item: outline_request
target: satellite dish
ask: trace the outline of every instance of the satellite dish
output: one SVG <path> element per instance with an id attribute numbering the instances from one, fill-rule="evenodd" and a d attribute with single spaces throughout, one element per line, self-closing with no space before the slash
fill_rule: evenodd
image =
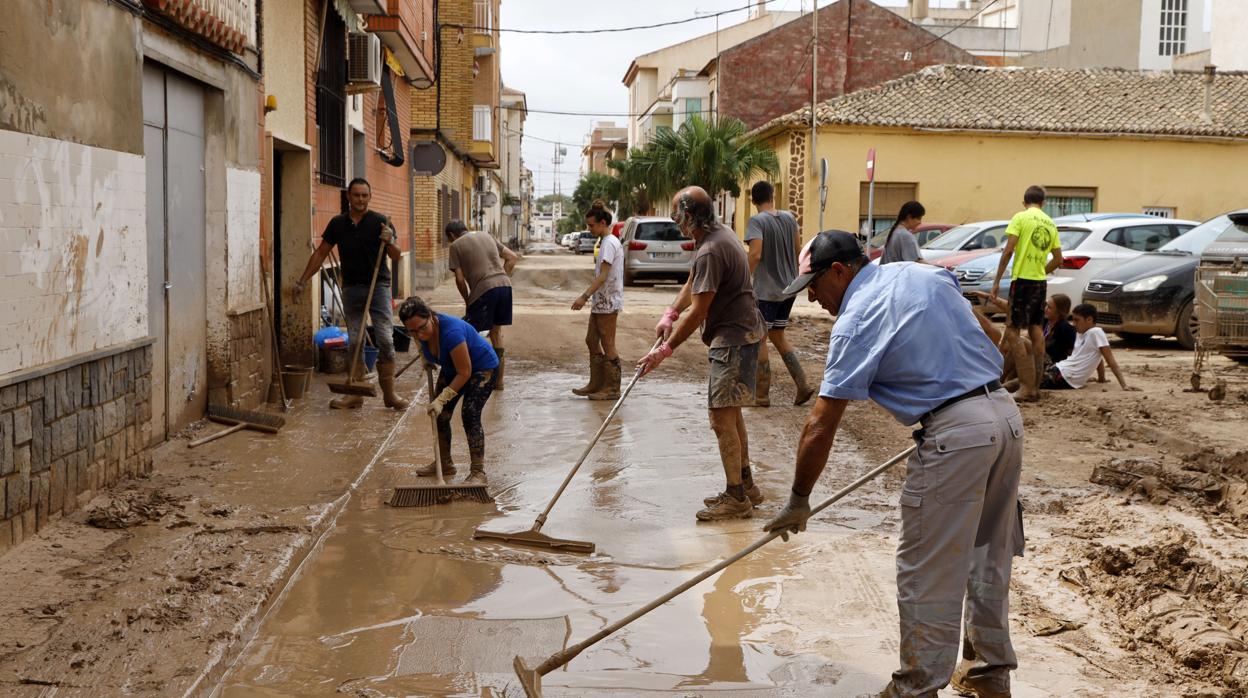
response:
<path id="1" fill-rule="evenodd" d="M 411 154 L 411 163 L 414 176 L 434 176 L 438 174 L 446 167 L 446 154 L 441 145 L 434 141 L 420 141 L 412 143 Z"/>

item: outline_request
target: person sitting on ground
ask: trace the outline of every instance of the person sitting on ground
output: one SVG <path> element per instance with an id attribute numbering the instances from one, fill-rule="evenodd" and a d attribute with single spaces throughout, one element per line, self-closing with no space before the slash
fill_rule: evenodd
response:
<path id="1" fill-rule="evenodd" d="M 461 420 L 468 441 L 470 457 L 470 471 L 465 483 L 486 484 L 484 469 L 485 437 L 480 416 L 494 389 L 499 359 L 492 347 L 470 324 L 453 316 L 433 312 L 423 299 L 413 296 L 403 301 L 399 309 L 399 316 L 405 327 L 419 342 L 424 362 L 440 367 L 434 395 L 426 410 L 436 418 L 439 450 L 443 475 L 448 478 L 456 473 L 451 454 L 451 418 L 456 405 L 462 400 Z M 418 476 L 427 477 L 436 474 L 435 463 L 416 470 Z"/>
<path id="2" fill-rule="evenodd" d="M 1046 371 L 1040 387 L 1044 389 L 1080 389 L 1088 383 L 1102 361 L 1109 367 L 1124 391 L 1136 391 L 1140 388 L 1128 385 L 1117 363 L 1103 329 L 1096 326 L 1097 310 L 1089 304 L 1080 304 L 1072 310 L 1073 325 L 1078 334 L 1073 350 L 1069 357 L 1059 362 Z"/>
<path id="3" fill-rule="evenodd" d="M 1047 300 L 1045 307 L 1045 322 L 1043 330 L 1046 345 L 1045 349 L 1049 365 L 1057 363 L 1069 357 L 1073 350 L 1077 339 L 1077 332 L 1067 319 L 1071 311 L 1071 299 L 1066 294 L 1055 294 Z"/>

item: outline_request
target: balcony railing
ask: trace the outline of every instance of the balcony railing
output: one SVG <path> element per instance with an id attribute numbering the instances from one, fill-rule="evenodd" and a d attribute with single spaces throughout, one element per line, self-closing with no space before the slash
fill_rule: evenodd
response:
<path id="1" fill-rule="evenodd" d="M 475 18 L 474 23 L 476 33 L 481 34 L 492 34 L 494 28 L 492 12 L 492 4 L 490 0 L 475 0 Z"/>
<path id="2" fill-rule="evenodd" d="M 493 141 L 491 118 L 491 109 L 490 105 L 474 105 L 473 110 L 473 140 L 482 141 Z"/>
<path id="3" fill-rule="evenodd" d="M 236 53 L 242 53 L 244 49 L 256 45 L 255 26 L 255 0 L 142 0 L 148 8 L 164 14 L 183 27 L 204 37 L 214 43 Z"/>

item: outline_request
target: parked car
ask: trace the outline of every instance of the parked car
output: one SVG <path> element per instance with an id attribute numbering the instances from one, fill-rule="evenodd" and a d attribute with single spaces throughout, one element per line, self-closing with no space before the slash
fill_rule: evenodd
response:
<path id="1" fill-rule="evenodd" d="M 1146 252 L 1154 251 L 1198 225 L 1195 221 L 1144 216 L 1131 218 L 1107 218 L 1077 225 L 1063 225 L 1058 227 L 1062 240 L 1063 260 L 1061 266 L 1050 275 L 1048 283 L 1048 294 L 1064 293 L 1071 298 L 1072 306 L 1081 303 L 1084 289 L 1089 282 L 1109 269 Z"/>
<path id="2" fill-rule="evenodd" d="M 921 246 L 920 252 L 922 258 L 928 261 L 935 261 L 965 251 L 971 251 L 983 249 L 994 249 L 1003 246 L 1005 239 L 1005 231 L 1009 221 L 1005 220 L 996 220 L 964 224 L 950 229 Z"/>
<path id="3" fill-rule="evenodd" d="M 1161 247 L 1096 275 L 1087 285 L 1082 299 L 1098 309 L 1098 322 L 1106 331 L 1113 332 L 1130 341 L 1139 341 L 1155 335 L 1174 336 L 1183 348 L 1194 348 L 1197 326 L 1194 310 L 1195 272 L 1204 254 L 1216 254 L 1215 249 L 1225 249 L 1223 245 L 1233 246 L 1235 238 L 1248 238 L 1248 209 L 1242 209 L 1209 220 Z"/>
<path id="4" fill-rule="evenodd" d="M 622 231 L 627 221 L 617 221 L 611 225 L 611 232 L 616 238 L 621 238 Z"/>
<path id="5" fill-rule="evenodd" d="M 621 239 L 625 249 L 625 256 L 623 276 L 625 285 L 633 285 L 638 278 L 668 278 L 684 281 L 689 273 L 694 252 L 694 241 L 682 234 L 679 228 L 669 217 L 632 217 L 626 222 Z"/>
<path id="6" fill-rule="evenodd" d="M 561 239 L 560 245 L 574 252 L 574 247 L 579 237 L 579 232 L 571 232 L 564 235 Z"/>
<path id="7" fill-rule="evenodd" d="M 954 227 L 948 224 L 935 223 L 931 224 L 921 224 L 913 234 L 917 238 L 920 248 L 932 240 Z M 874 260 L 882 255 L 884 246 L 888 238 L 888 228 L 872 237 L 870 258 Z"/>
<path id="8" fill-rule="evenodd" d="M 578 254 L 582 254 L 587 252 L 592 253 L 597 243 L 597 240 L 593 233 L 588 231 L 582 231 L 577 234 L 576 246 L 573 250 Z"/>
<path id="9" fill-rule="evenodd" d="M 1069 214 L 1053 218 L 1054 223 L 1059 225 L 1066 224 L 1074 224 L 1106 220 L 1130 218 L 1137 218 L 1143 216 L 1143 214 L 1135 213 L 1116 213 L 1112 212 L 1098 213 L 1093 212 L 1091 213 L 1083 213 Z"/>

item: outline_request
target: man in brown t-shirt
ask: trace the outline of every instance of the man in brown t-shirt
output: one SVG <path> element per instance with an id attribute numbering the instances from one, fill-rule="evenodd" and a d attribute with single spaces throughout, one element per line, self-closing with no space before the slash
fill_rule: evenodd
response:
<path id="1" fill-rule="evenodd" d="M 748 455 L 748 439 L 741 407 L 755 405 L 758 354 L 767 329 L 758 310 L 752 286 L 747 254 L 734 232 L 717 221 L 708 192 L 698 187 L 689 187 L 678 192 L 672 201 L 673 219 L 684 233 L 693 237 L 697 246 L 689 279 L 656 328 L 656 334 L 665 341 L 637 364 L 647 373 L 655 368 L 701 325 L 701 337 L 709 352 L 708 406 L 710 423 L 715 433 L 727 482 L 726 491 L 704 500 L 705 508 L 696 513 L 698 520 L 709 521 L 752 517 L 753 507 L 763 501 L 763 495 L 753 480 Z M 684 309 L 692 307 L 690 314 L 676 323 Z"/>
<path id="2" fill-rule="evenodd" d="M 466 305 L 465 320 L 479 332 L 488 331 L 490 341 L 499 359 L 494 390 L 503 390 L 504 354 L 502 327 L 512 324 L 512 291 L 510 276 L 518 260 L 518 255 L 485 233 L 468 233 L 463 221 L 453 220 L 445 227 L 445 233 L 451 242 L 449 253 L 449 268 L 454 272 L 458 289 Z"/>

